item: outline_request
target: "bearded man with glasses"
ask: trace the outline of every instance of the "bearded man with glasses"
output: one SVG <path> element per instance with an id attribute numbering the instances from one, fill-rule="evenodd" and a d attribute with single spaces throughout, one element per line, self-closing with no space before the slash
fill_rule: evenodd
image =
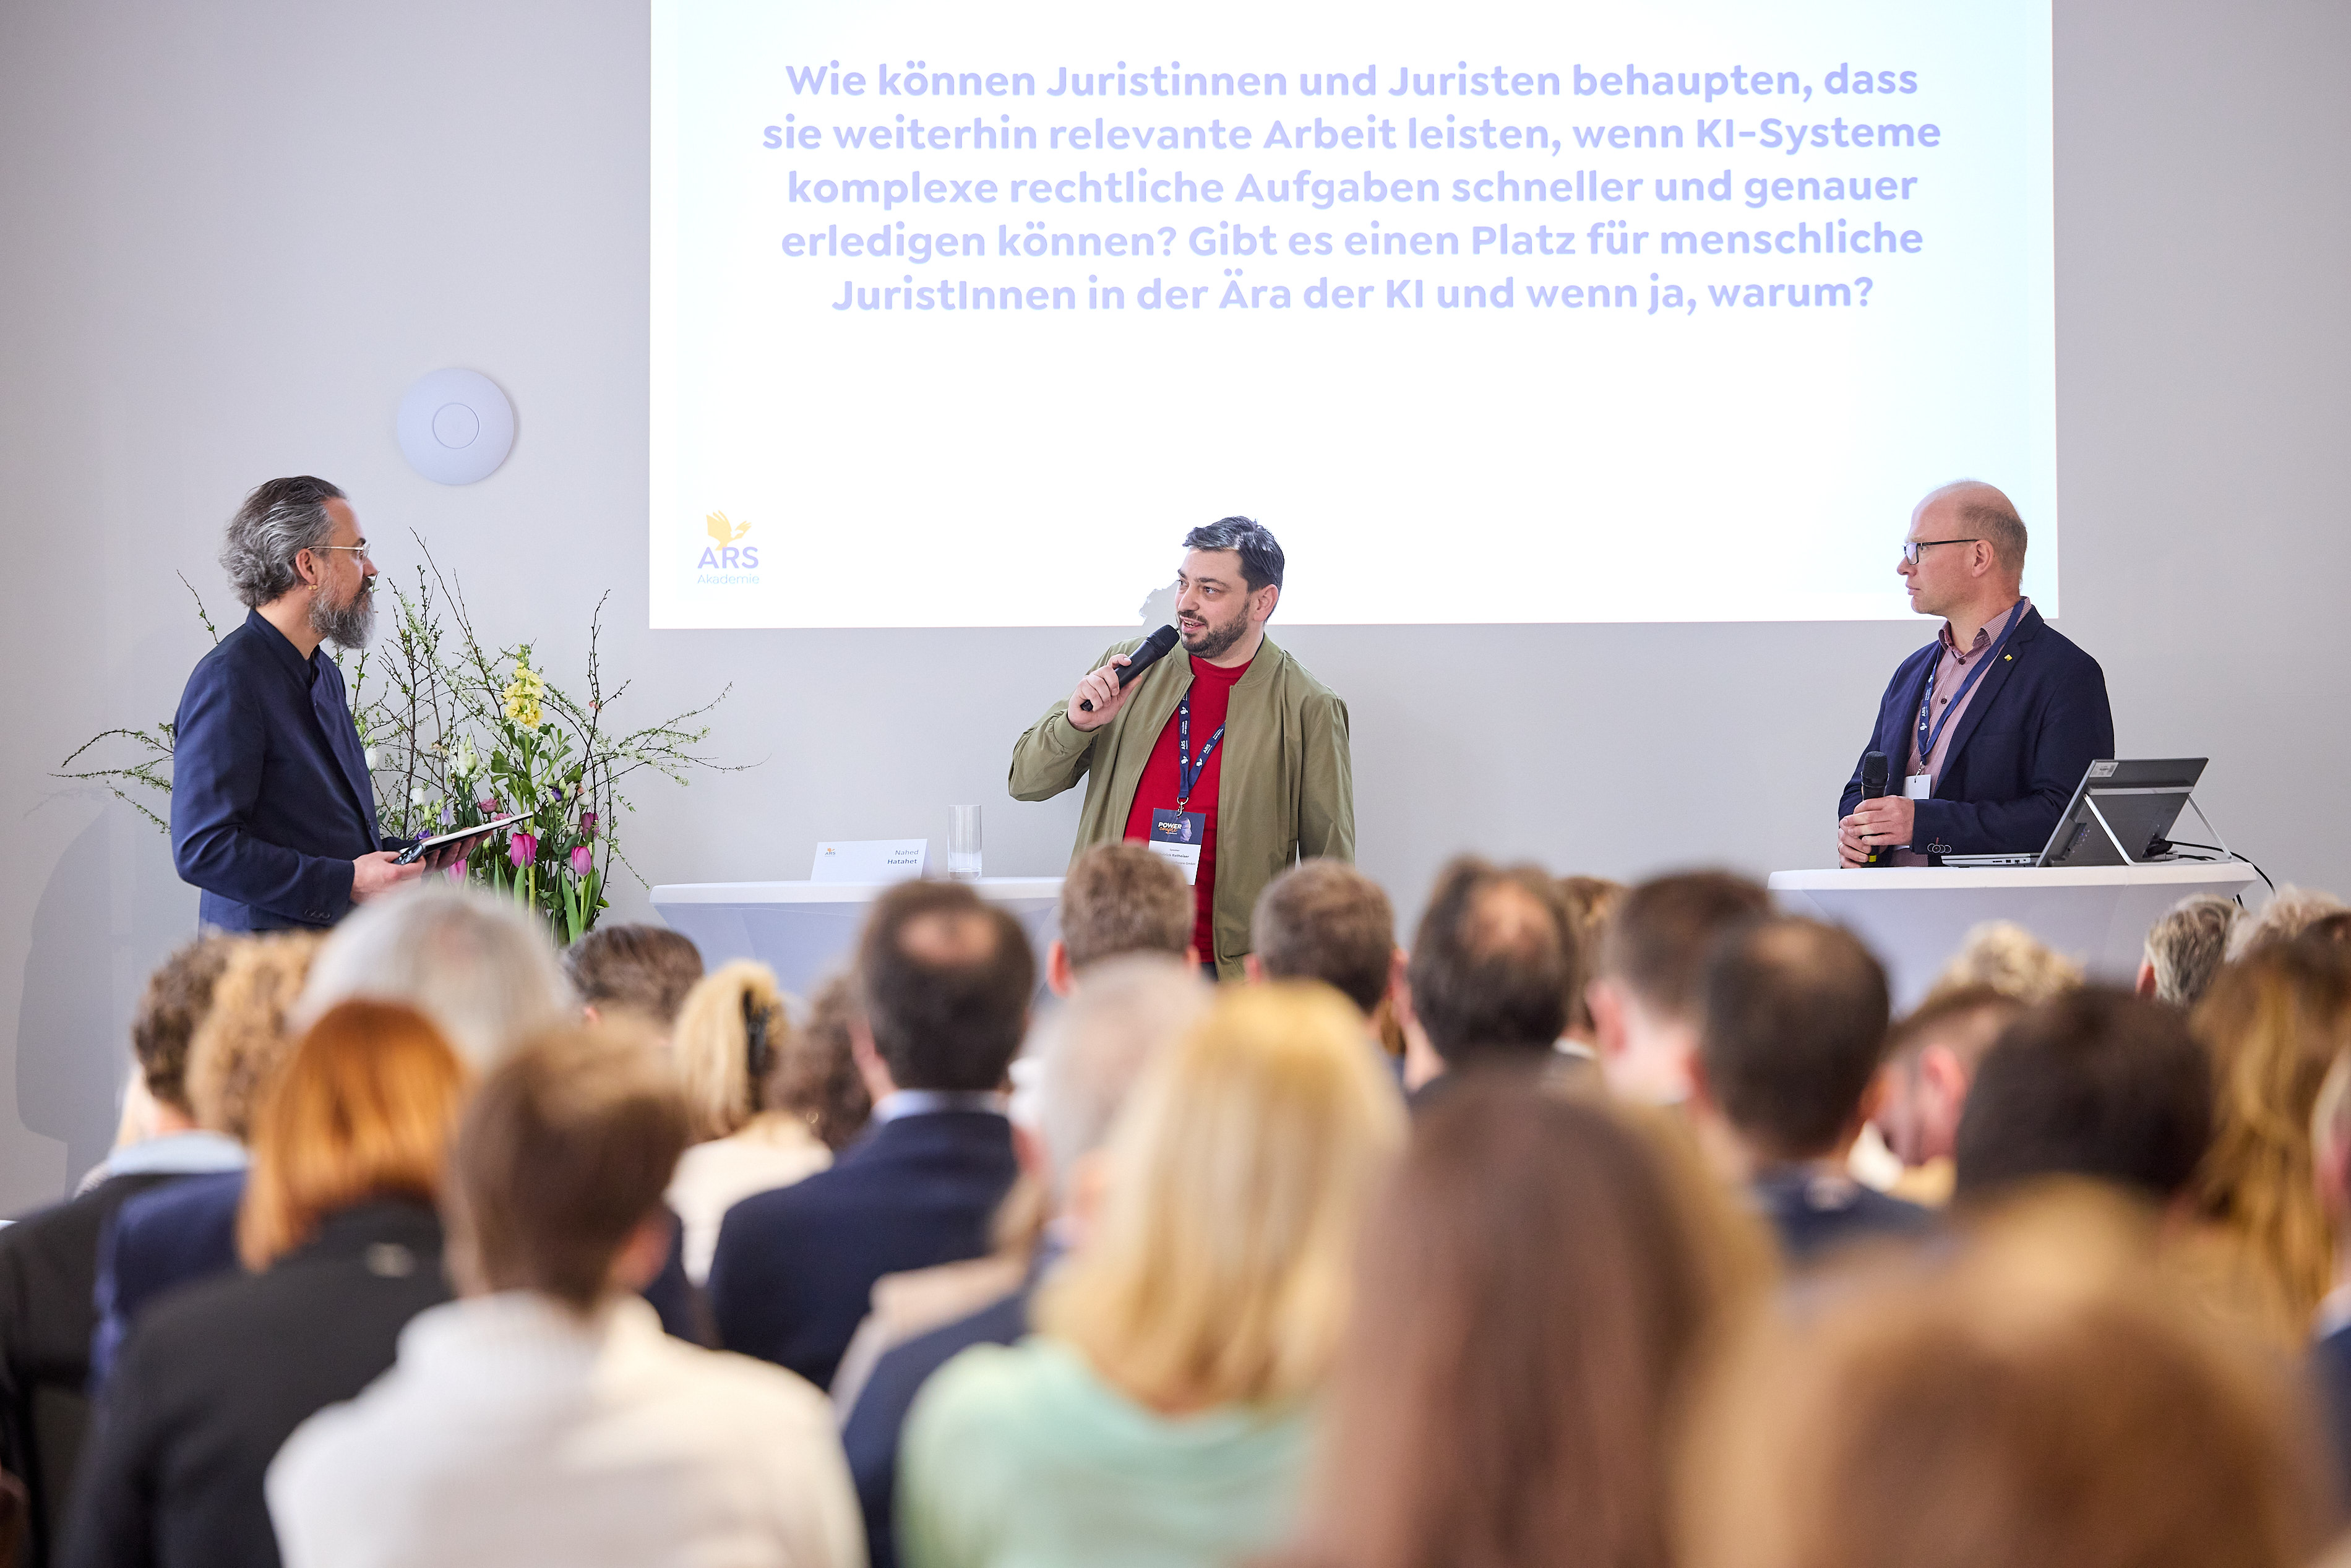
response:
<path id="1" fill-rule="evenodd" d="M 372 627 L 375 570 L 348 498 L 330 483 L 308 476 L 272 480 L 254 489 L 228 525 L 221 561 L 249 616 L 201 660 L 188 681 L 176 716 L 170 826 L 176 870 L 200 891 L 200 923 L 230 931 L 329 926 L 362 901 L 421 874 L 423 866 L 395 863 L 404 841 L 380 834 L 371 782 L 338 665 L 319 650 L 323 641 L 349 650 L 363 645 Z"/>
<path id="2" fill-rule="evenodd" d="M 2092 761 L 2115 756 L 2112 716 L 2102 670 L 2092 657 L 2049 626 L 2021 591 L 2028 530 L 2007 497 L 1991 485 L 1963 480 L 1933 491 L 1916 507 L 1897 566 L 1914 611 L 1945 619 L 1936 640 L 1904 660 L 1888 685 L 1865 752 L 1882 751 L 1889 761 L 1887 795 L 1865 800 L 1860 765 L 1843 791 L 1837 841 L 1841 866 L 1884 863 L 1930 865 L 1945 855 L 2036 852 L 2043 849 Z"/>

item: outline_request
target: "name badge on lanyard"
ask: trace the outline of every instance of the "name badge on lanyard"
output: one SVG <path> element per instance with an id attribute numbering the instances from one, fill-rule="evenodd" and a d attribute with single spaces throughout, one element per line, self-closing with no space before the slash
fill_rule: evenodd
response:
<path id="1" fill-rule="evenodd" d="M 1910 774 L 1906 777 L 1904 792 L 1905 798 L 1914 800 L 1924 800 L 1931 798 L 1932 775 L 1925 773 Z"/>
<path id="2" fill-rule="evenodd" d="M 1222 724 L 1205 742 L 1196 758 L 1189 749 L 1188 694 L 1179 701 L 1177 764 L 1179 776 L 1179 800 L 1176 809 L 1156 808 L 1153 810 L 1147 848 L 1176 864 L 1183 873 L 1186 885 L 1195 885 L 1206 831 L 1206 813 L 1188 811 L 1188 801 L 1226 729 Z"/>

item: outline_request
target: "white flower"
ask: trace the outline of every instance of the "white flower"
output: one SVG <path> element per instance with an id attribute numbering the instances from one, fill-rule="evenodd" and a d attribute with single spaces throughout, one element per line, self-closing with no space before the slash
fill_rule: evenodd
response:
<path id="1" fill-rule="evenodd" d="M 379 748 L 372 747 L 364 747 L 363 756 L 366 766 L 371 769 L 379 765 Z"/>
<path id="2" fill-rule="evenodd" d="M 412 787 L 411 797 L 412 804 L 421 806 L 424 804 L 427 799 L 427 792 L 422 785 Z"/>

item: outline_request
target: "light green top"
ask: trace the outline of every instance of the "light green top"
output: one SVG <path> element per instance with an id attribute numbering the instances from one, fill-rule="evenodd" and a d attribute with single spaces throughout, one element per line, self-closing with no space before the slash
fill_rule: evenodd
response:
<path id="1" fill-rule="evenodd" d="M 1297 1403 L 1271 1411 L 1226 1407 L 1171 1419 L 1150 1412 L 1107 1385 L 1065 1343 L 1037 1335 L 1014 1347 L 979 1346 L 961 1353 L 928 1382 L 909 1415 L 900 1456 L 896 1511 L 898 1558 L 908 1568 L 1216 1568 L 1281 1544 L 1293 1521 L 1309 1454 L 1311 1425 L 1308 1408 Z"/>

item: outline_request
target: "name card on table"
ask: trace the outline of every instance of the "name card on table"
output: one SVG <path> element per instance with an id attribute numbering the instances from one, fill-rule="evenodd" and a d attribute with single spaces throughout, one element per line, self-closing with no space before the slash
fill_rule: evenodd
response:
<path id="1" fill-rule="evenodd" d="M 917 879 L 925 873 L 928 839 L 903 841 L 820 841 L 816 850 L 810 880 L 819 883 L 872 884 Z"/>

